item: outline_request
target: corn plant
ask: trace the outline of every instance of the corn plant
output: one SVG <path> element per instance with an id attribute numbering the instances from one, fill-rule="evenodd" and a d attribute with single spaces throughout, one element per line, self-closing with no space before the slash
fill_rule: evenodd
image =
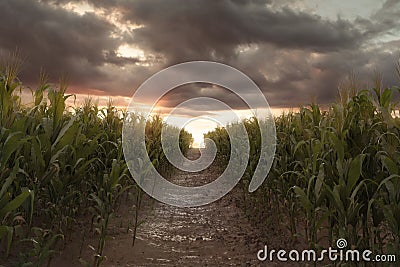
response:
<path id="1" fill-rule="evenodd" d="M 251 154 L 246 172 L 241 183 L 243 191 L 243 208 L 252 220 L 266 220 L 265 214 L 270 214 L 269 210 L 273 210 L 282 221 L 289 221 L 288 228 L 293 239 L 305 237 L 310 247 L 320 247 L 320 241 L 327 240 L 333 247 L 337 238 L 346 238 L 354 247 L 396 251 L 398 244 L 399 184 L 398 179 L 400 164 L 400 119 L 396 115 L 398 111 L 398 104 L 395 100 L 395 93 L 399 91 L 398 87 L 384 88 L 378 79 L 373 89 L 363 88 L 352 77 L 347 87 L 342 87 L 339 93 L 339 99 L 328 107 L 321 108 L 318 104 L 314 103 L 307 107 L 301 107 L 298 112 L 291 112 L 275 117 L 277 140 L 276 152 L 272 168 L 264 185 L 252 194 L 247 193 L 247 186 L 258 161 L 259 137 L 257 121 L 253 118 L 244 121 L 251 145 Z M 218 147 L 217 157 L 224 162 L 228 160 L 230 141 L 224 129 L 220 127 L 204 136 L 212 139 Z M 298 227 L 300 222 L 306 222 L 303 234 Z"/>

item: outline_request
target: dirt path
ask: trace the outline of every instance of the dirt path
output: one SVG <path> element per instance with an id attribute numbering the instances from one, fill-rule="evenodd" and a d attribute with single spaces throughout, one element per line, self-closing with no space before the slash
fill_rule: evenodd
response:
<path id="1" fill-rule="evenodd" d="M 145 198 L 141 217 L 145 222 L 138 227 L 137 238 L 134 248 L 132 245 L 132 233 L 127 233 L 127 223 L 126 218 L 133 218 L 133 212 L 127 207 L 121 207 L 111 225 L 109 233 L 110 239 L 106 241 L 105 254 L 107 259 L 101 266 L 253 266 L 259 264 L 255 253 L 263 246 L 257 239 L 256 233 L 241 210 L 235 206 L 235 192 L 233 191 L 220 200 L 205 206 L 194 208 L 177 208 Z M 212 165 L 207 169 L 201 172 L 192 174 L 178 171 L 173 177 L 172 181 L 180 185 L 193 186 L 207 183 L 219 176 L 220 170 L 216 165 Z M 80 245 L 76 242 L 64 250 L 61 256 L 54 260 L 52 266 L 62 267 L 67 266 L 79 266 L 78 258 Z M 93 252 L 89 247 L 90 243 L 95 248 L 96 239 L 85 241 L 82 252 L 82 257 L 88 259 L 92 258 Z M 193 159 L 198 157 L 199 150 L 190 150 L 188 157 Z"/>

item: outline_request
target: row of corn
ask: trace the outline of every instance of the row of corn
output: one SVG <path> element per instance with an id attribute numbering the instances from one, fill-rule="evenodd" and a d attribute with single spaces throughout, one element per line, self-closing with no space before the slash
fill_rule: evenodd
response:
<path id="1" fill-rule="evenodd" d="M 274 218 L 272 224 L 280 223 L 291 235 L 290 242 L 306 240 L 308 247 L 320 249 L 329 245 L 334 247 L 337 239 L 344 237 L 353 248 L 364 249 L 371 249 L 377 253 L 385 251 L 398 254 L 400 250 L 400 126 L 399 109 L 395 100 L 400 88 L 383 88 L 378 81 L 373 89 L 349 88 L 340 92 L 338 100 L 329 106 L 322 108 L 316 104 L 300 108 L 298 112 L 289 112 L 275 118 L 277 142 L 273 165 L 263 186 L 253 193 L 246 192 L 253 173 L 259 159 L 260 133 L 257 119 L 253 118 L 244 120 L 250 142 L 250 157 L 246 172 L 241 183 L 243 190 L 243 207 L 246 213 L 261 226 L 267 240 L 270 235 L 268 220 Z M 224 128 L 219 128 L 204 136 L 213 139 L 218 149 L 218 157 L 224 165 L 229 160 L 230 146 L 228 134 Z M 235 127 L 235 123 L 226 127 Z"/>
<path id="2" fill-rule="evenodd" d="M 111 102 L 104 108 L 99 108 L 89 97 L 80 107 L 69 109 L 65 102 L 74 95 L 66 95 L 66 82 L 61 80 L 57 90 L 46 82 L 46 76 L 42 74 L 37 89 L 32 91 L 32 103 L 24 104 L 19 93 L 22 85 L 17 76 L 21 62 L 15 57 L 3 63 L 0 69 L 0 264 L 28 266 L 42 266 L 50 263 L 57 251 L 68 240 L 73 228 L 83 223 L 83 231 L 97 233 L 99 242 L 95 246 L 94 256 L 91 261 L 94 266 L 99 266 L 104 259 L 103 251 L 107 234 L 107 229 L 117 206 L 122 200 L 121 196 L 131 194 L 136 202 L 140 202 L 140 190 L 135 184 L 124 161 L 121 138 L 124 117 L 124 113 L 116 109 Z M 147 144 L 155 167 L 168 171 L 163 154 L 159 151 L 160 130 L 163 126 L 162 120 L 157 116 L 147 122 L 146 133 L 149 137 Z M 185 150 L 190 146 L 191 136 L 184 131 L 181 138 L 181 148 Z M 92 218 L 88 228 L 85 221 L 88 217 Z M 138 203 L 132 206 L 139 207 Z"/>

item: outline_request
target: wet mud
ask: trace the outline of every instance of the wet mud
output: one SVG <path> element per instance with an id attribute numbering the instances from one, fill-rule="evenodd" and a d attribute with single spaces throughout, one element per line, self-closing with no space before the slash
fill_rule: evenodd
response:
<path id="1" fill-rule="evenodd" d="M 192 208 L 183 208 L 175 207 L 154 201 L 147 196 L 143 200 L 140 218 L 142 222 L 137 229 L 137 236 L 134 247 L 132 244 L 132 227 L 128 227 L 134 217 L 134 211 L 127 202 L 119 208 L 113 219 L 109 230 L 104 252 L 106 257 L 101 266 L 260 266 L 256 253 L 264 246 L 258 238 L 256 229 L 250 223 L 242 211 L 236 204 L 238 191 L 234 190 L 221 199 L 208 205 Z M 76 234 L 71 242 L 53 262 L 51 266 L 63 267 L 68 266 L 82 266 L 80 262 L 91 262 L 97 242 L 96 238 L 89 238 L 83 242 L 79 240 L 80 234 Z M 190 173 L 178 171 L 171 177 L 171 181 L 177 184 L 188 186 L 197 186 L 214 180 L 222 170 L 214 164 L 205 170 L 198 173 Z M 191 150 L 187 158 L 194 159 L 199 156 L 199 150 Z M 79 254 L 83 260 L 79 261 Z M 268 266 L 275 266 L 269 262 Z"/>

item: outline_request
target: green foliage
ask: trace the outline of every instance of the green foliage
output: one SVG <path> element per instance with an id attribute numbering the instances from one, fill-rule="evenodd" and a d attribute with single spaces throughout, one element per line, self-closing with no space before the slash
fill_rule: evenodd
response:
<path id="1" fill-rule="evenodd" d="M 274 163 L 266 181 L 260 189 L 251 194 L 246 191 L 259 157 L 260 135 L 258 131 L 258 121 L 254 118 L 244 121 L 251 145 L 251 155 L 242 184 L 244 195 L 244 209 L 251 218 L 261 218 L 257 215 L 270 210 L 277 212 L 282 221 L 288 221 L 293 240 L 301 234 L 298 227 L 305 221 L 303 234 L 311 247 L 319 247 L 321 239 L 328 240 L 333 247 L 337 238 L 346 238 L 353 247 L 364 248 L 385 249 L 397 254 L 399 250 L 400 200 L 400 184 L 399 180 L 400 160 L 400 119 L 398 115 L 398 105 L 394 98 L 398 88 L 383 88 L 377 87 L 371 90 L 358 90 L 354 85 L 348 91 L 342 90 L 339 101 L 324 109 L 315 104 L 300 108 L 298 112 L 290 112 L 275 118 L 277 134 L 277 143 Z M 222 127 L 204 136 L 213 139 L 218 149 L 217 157 L 227 163 L 230 148 L 229 137 Z"/>
<path id="2" fill-rule="evenodd" d="M 134 187 L 137 191 L 136 208 L 140 200 L 140 189 L 134 186 L 134 181 L 131 177 L 124 159 L 122 149 L 122 128 L 125 114 L 114 107 L 111 100 L 106 108 L 99 108 L 90 98 L 86 99 L 83 105 L 72 110 L 67 105 L 67 100 L 74 95 L 66 95 L 67 83 L 63 78 L 57 88 L 47 84 L 45 75 L 41 73 L 38 88 L 32 92 L 33 102 L 24 106 L 17 92 L 22 85 L 17 78 L 20 61 L 15 60 L 0 69 L 0 260 L 7 257 L 14 244 L 18 249 L 25 248 L 19 254 L 29 265 L 42 266 L 49 263 L 58 249 L 57 242 L 69 234 L 73 225 L 84 218 L 86 214 L 92 214 L 95 224 L 95 231 L 99 236 L 99 241 L 93 261 L 95 266 L 99 266 L 104 259 L 103 251 L 109 222 L 123 194 Z M 159 142 L 162 120 L 156 116 L 148 124 L 146 129 L 148 149 L 156 167 L 163 166 L 167 172 L 168 167 Z M 191 143 L 191 135 L 182 130 L 180 141 L 182 151 L 187 151 Z M 16 229 L 24 234 L 24 238 L 16 234 Z"/>

